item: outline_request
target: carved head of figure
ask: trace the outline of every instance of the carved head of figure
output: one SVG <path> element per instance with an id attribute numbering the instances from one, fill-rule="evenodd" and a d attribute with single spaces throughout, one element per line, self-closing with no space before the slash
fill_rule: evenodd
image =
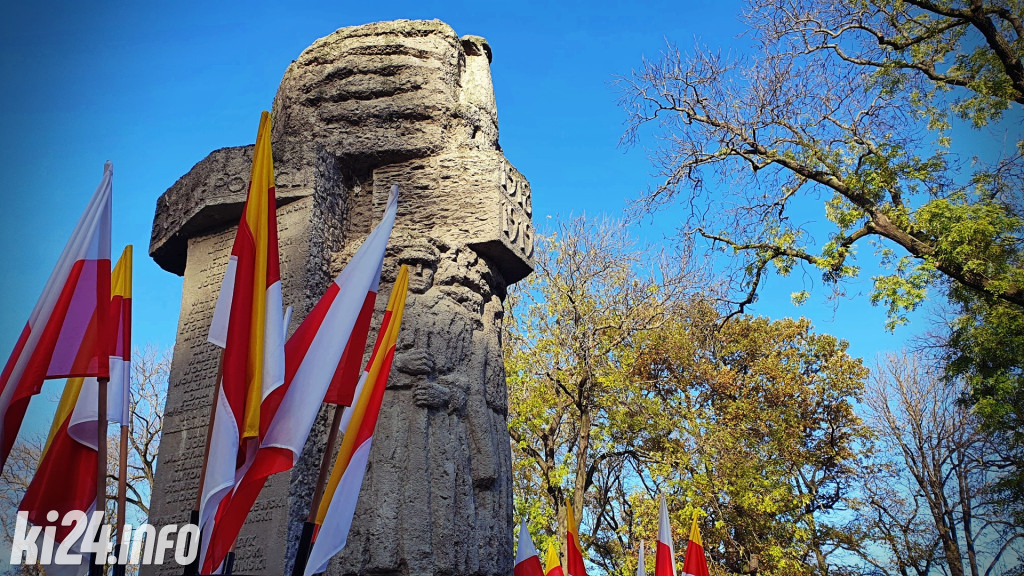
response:
<path id="1" fill-rule="evenodd" d="M 426 243 L 415 243 L 402 248 L 398 255 L 398 264 L 409 266 L 409 290 L 414 293 L 422 294 L 429 290 L 433 285 L 439 261 L 439 253 L 434 247 Z"/>

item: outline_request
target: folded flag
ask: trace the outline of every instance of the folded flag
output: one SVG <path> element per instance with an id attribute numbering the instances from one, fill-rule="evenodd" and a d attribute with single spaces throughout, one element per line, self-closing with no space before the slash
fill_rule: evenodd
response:
<path id="1" fill-rule="evenodd" d="M 260 402 L 284 382 L 284 334 L 277 231 L 273 159 L 271 147 L 271 117 L 265 110 L 261 115 L 253 156 L 248 193 L 214 312 L 208 340 L 222 348 L 220 383 L 207 453 L 207 462 L 200 500 L 200 527 L 202 534 L 201 558 L 209 558 L 209 547 L 205 545 L 213 538 L 230 499 L 232 489 L 256 452 L 261 422 Z M 220 564 L 220 560 L 204 569 L 207 574 Z"/>
<path id="2" fill-rule="evenodd" d="M 540 562 L 538 554 L 528 530 L 525 516 L 521 522 L 513 576 L 546 576 Z"/>
<path id="3" fill-rule="evenodd" d="M 546 560 L 545 572 L 545 576 L 564 576 L 564 575 L 557 550 L 553 542 L 549 542 Z"/>
<path id="4" fill-rule="evenodd" d="M 582 554 L 582 550 L 578 535 L 579 526 L 576 522 L 571 502 L 567 496 L 566 500 L 567 520 L 567 567 L 568 576 L 586 576 L 586 570 Z"/>
<path id="5" fill-rule="evenodd" d="M 74 526 L 60 523 L 67 512 L 95 509 L 97 470 L 97 418 L 98 384 L 96 378 L 72 378 L 66 383 L 45 445 L 35 474 L 18 509 L 28 513 L 28 520 L 37 526 L 54 526 L 57 542 L 63 541 Z M 113 271 L 111 286 L 111 304 L 108 309 L 110 330 L 107 335 L 118 340 L 107 345 L 115 352 L 109 358 L 110 381 L 107 391 L 108 421 L 127 423 L 127 386 L 128 352 L 130 348 L 130 326 L 132 250 L 128 245 Z M 52 510 L 59 512 L 56 521 L 48 521 L 46 516 Z"/>

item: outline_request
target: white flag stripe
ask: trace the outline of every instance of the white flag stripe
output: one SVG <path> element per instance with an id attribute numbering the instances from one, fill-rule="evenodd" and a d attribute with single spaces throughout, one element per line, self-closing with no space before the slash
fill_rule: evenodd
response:
<path id="1" fill-rule="evenodd" d="M 216 513 L 221 501 L 231 490 L 235 483 L 235 469 L 239 440 L 239 432 L 226 397 L 222 389 L 218 396 L 217 415 L 208 448 L 209 455 L 207 461 L 206 475 L 203 487 L 203 494 L 200 504 L 200 527 L 202 539 L 200 567 L 205 560 L 205 555 L 208 549 L 207 542 L 211 534 Z"/>
<path id="2" fill-rule="evenodd" d="M 670 552 L 672 574 L 676 574 L 674 558 L 675 558 L 672 540 L 666 500 L 664 494 L 661 494 L 660 499 L 659 522 L 659 542 L 666 544 Z"/>
<path id="3" fill-rule="evenodd" d="M 237 256 L 230 255 L 225 275 L 222 281 L 211 324 L 208 341 L 222 348 L 226 347 L 228 328 L 230 321 L 230 313 L 233 297 L 233 291 L 238 262 Z"/>
<path id="4" fill-rule="evenodd" d="M 351 525 L 372 444 L 372 435 L 354 451 L 348 466 L 340 479 L 334 498 L 330 502 L 323 524 L 320 528 L 319 534 L 331 534 L 332 538 L 318 538 L 313 544 L 304 574 L 308 576 L 326 571 L 329 561 L 336 553 L 344 548 Z"/>
<path id="5" fill-rule="evenodd" d="M 68 425 L 68 434 L 78 442 L 94 450 L 97 449 L 98 387 L 98 379 L 90 377 L 84 379 Z M 128 424 L 128 414 L 126 389 L 128 362 L 124 362 L 121 358 L 111 356 L 110 361 L 110 379 L 107 386 L 107 421 L 122 424 Z"/>
<path id="6" fill-rule="evenodd" d="M 523 516 L 521 523 L 518 539 L 518 545 L 514 564 L 517 565 L 533 556 L 537 556 L 538 554 L 528 530 L 527 523 L 527 519 Z"/>
<path id="7" fill-rule="evenodd" d="M 285 330 L 284 318 L 281 312 L 284 308 L 282 298 L 282 291 L 281 282 L 277 281 L 266 289 L 264 336 L 264 354 L 261 398 L 261 402 L 271 393 L 284 383 L 285 373 L 285 360 L 284 356 Z"/>
<path id="8" fill-rule="evenodd" d="M 287 333 L 288 329 L 293 313 L 293 306 L 288 306 L 285 311 L 283 320 L 282 325 L 282 334 L 285 342 L 287 340 Z"/>
<path id="9" fill-rule="evenodd" d="M 296 372 L 260 446 L 289 449 L 293 453 L 293 464 L 298 459 L 331 382 L 365 298 L 375 280 L 375 273 L 380 269 L 397 211 L 397 185 L 392 192 L 382 220 L 366 239 L 348 264 L 335 280 L 340 289 L 335 297 Z"/>

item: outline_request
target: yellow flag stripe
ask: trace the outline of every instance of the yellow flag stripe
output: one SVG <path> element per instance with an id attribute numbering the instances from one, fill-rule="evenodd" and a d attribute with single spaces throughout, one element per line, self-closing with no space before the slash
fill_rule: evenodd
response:
<path id="1" fill-rule="evenodd" d="M 353 412 L 346 430 L 323 497 L 317 511 L 316 524 L 322 524 L 341 479 L 356 448 L 355 444 L 367 410 L 370 399 L 376 386 L 387 384 L 378 381 L 384 360 L 390 350 L 396 344 L 405 304 L 408 284 L 408 267 L 402 265 L 388 301 L 387 310 L 393 312 L 386 333 L 380 344 L 381 348 L 374 356 L 372 364 L 367 371 L 367 377 Z"/>
<path id="2" fill-rule="evenodd" d="M 560 559 L 556 548 L 553 542 L 549 542 L 546 561 L 545 574 L 546 574 L 555 568 L 560 566 Z"/>
<path id="3" fill-rule="evenodd" d="M 242 438 L 258 437 L 260 427 L 259 416 L 262 391 L 263 359 L 265 344 L 267 273 L 270 231 L 269 226 L 269 190 L 274 187 L 274 176 L 271 146 L 271 115 L 264 110 L 261 115 L 251 169 L 249 194 L 245 209 L 245 220 L 254 242 L 255 252 L 249 347 L 247 372 L 249 376 L 244 413 Z"/>
<path id="4" fill-rule="evenodd" d="M 698 521 L 699 512 L 695 510 L 693 517 L 690 534 L 689 540 L 703 547 L 702 540 L 699 528 Z"/>
<path id="5" fill-rule="evenodd" d="M 52 423 L 49 432 L 48 436 L 39 460 L 42 461 L 62 424 L 71 416 L 77 402 L 84 380 L 83 378 L 72 378 L 67 380 Z"/>
<path id="6" fill-rule="evenodd" d="M 111 297 L 120 296 L 124 298 L 132 298 L 132 268 L 133 246 L 129 244 L 124 249 L 120 258 L 112 271 L 111 286 Z"/>

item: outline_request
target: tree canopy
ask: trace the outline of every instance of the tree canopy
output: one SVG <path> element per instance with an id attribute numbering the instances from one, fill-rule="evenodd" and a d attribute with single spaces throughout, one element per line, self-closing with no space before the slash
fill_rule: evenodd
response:
<path id="1" fill-rule="evenodd" d="M 531 530 L 542 549 L 550 537 L 564 542 L 566 495 L 583 523 L 581 534 L 590 562 L 609 574 L 633 574 L 640 539 L 652 544 L 657 530 L 656 494 L 666 492 L 676 529 L 688 526 L 692 515 L 701 509 L 705 547 L 711 560 L 730 573 L 803 574 L 829 564 L 840 543 L 853 538 L 842 517 L 858 478 L 867 471 L 859 460 L 868 448 L 868 431 L 854 411 L 868 371 L 846 352 L 846 342 L 814 331 L 807 320 L 770 320 L 742 315 L 720 327 L 722 316 L 705 293 L 708 282 L 687 269 L 685 259 L 664 258 L 630 242 L 624 228 L 576 220 L 539 239 L 536 272 L 511 293 L 513 305 L 506 321 L 506 363 L 509 386 L 517 511 L 529 517 Z"/>
<path id="2" fill-rule="evenodd" d="M 738 314 L 755 301 L 765 278 L 773 272 L 787 275 L 797 268 L 819 271 L 823 283 L 839 294 L 866 262 L 881 271 L 872 276 L 871 302 L 887 307 L 889 329 L 908 321 L 908 313 L 936 294 L 950 305 L 943 341 L 948 378 L 967 377 L 969 398 L 983 418 L 984 428 L 1018 448 L 1010 457 L 1013 471 L 1006 477 L 1007 503 L 1019 502 L 1024 492 L 1024 438 L 1021 433 L 1024 400 L 1024 219 L 1024 143 L 1020 123 L 1024 97 L 1024 5 L 1018 0 L 751 0 L 745 14 L 749 45 L 735 54 L 699 46 L 685 53 L 673 47 L 623 81 L 623 102 L 629 114 L 628 142 L 651 131 L 663 142 L 654 159 L 663 179 L 636 204 L 642 212 L 682 205 L 685 233 L 712 251 L 726 251 L 732 272 L 728 302 Z M 994 132 L 990 146 L 980 150 L 960 143 L 972 129 Z"/>

